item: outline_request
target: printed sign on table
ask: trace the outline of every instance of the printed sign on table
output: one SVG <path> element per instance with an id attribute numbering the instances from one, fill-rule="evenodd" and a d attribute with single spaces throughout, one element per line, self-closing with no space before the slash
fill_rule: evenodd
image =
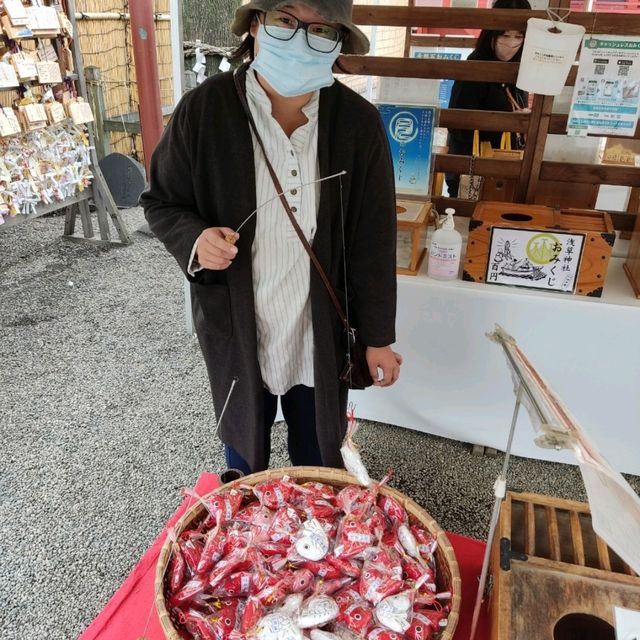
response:
<path id="1" fill-rule="evenodd" d="M 425 196 L 429 194 L 432 169 L 432 149 L 434 129 L 436 125 L 437 108 L 433 107 L 404 105 L 378 104 L 377 106 L 382 118 L 388 138 L 392 155 L 396 190 L 398 194 L 415 195 L 421 195 Z"/>
<path id="2" fill-rule="evenodd" d="M 635 131 L 640 110 L 640 38 L 605 35 L 593 35 L 585 38 L 581 52 L 571 108 L 568 119 L 567 132 L 571 135 L 585 135 L 589 134 L 623 136 L 633 136 Z"/>
<path id="3" fill-rule="evenodd" d="M 584 242 L 584 235 L 552 231 L 528 230 L 498 227 L 492 227 L 490 251 L 486 277 L 486 283 L 508 285 L 570 293 L 575 291 Z"/>

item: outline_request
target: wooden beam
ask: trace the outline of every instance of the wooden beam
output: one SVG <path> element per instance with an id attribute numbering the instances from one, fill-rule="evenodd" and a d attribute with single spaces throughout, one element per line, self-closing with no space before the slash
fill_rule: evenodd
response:
<path id="1" fill-rule="evenodd" d="M 577 511 L 571 510 L 569 511 L 571 531 L 571 538 L 573 549 L 573 563 L 581 566 L 585 566 L 585 558 L 582 531 L 580 525 L 579 516 Z"/>
<path id="2" fill-rule="evenodd" d="M 637 214 L 640 213 L 640 188 L 636 187 L 631 189 L 626 211 L 633 214 Z"/>
<path id="3" fill-rule="evenodd" d="M 501 112 L 457 109 L 442 109 L 440 115 L 438 126 L 450 129 L 493 131 L 509 131 L 523 133 L 528 132 L 531 115 L 526 113 Z"/>
<path id="4" fill-rule="evenodd" d="M 456 198 L 450 198 L 442 196 L 438 196 L 431 199 L 432 203 L 439 212 L 443 212 L 448 207 L 453 207 L 456 211 L 456 216 L 471 217 L 475 209 L 477 202 L 475 201 L 467 200 Z"/>
<path id="5" fill-rule="evenodd" d="M 477 81 L 481 77 L 483 82 L 502 82 L 514 84 L 517 78 L 518 70 L 518 63 L 475 61 L 457 61 L 433 59 L 412 59 L 393 57 L 354 56 L 349 55 L 339 57 L 335 67 L 336 72 L 349 74 L 436 79 L 451 79 Z"/>
<path id="6" fill-rule="evenodd" d="M 519 178 L 521 161 L 516 160 L 501 160 L 489 158 L 475 158 L 473 161 L 473 170 L 475 175 L 491 177 L 506 178 Z M 462 174 L 468 174 L 471 163 L 471 157 L 460 155 L 437 154 L 434 158 L 434 171 L 438 172 Z"/>
<path id="7" fill-rule="evenodd" d="M 527 20 L 532 17 L 544 19 L 548 19 L 546 11 L 534 11 L 510 9 L 493 9 L 486 11 L 473 8 L 429 7 L 420 7 L 353 5 L 353 21 L 359 25 L 377 25 L 403 27 L 456 28 L 500 30 L 526 30 Z M 566 22 L 584 26 L 588 32 L 595 32 L 601 34 L 624 35 L 640 35 L 640 22 L 625 14 L 610 13 L 572 12 Z"/>
<path id="8" fill-rule="evenodd" d="M 450 198 L 443 196 L 436 196 L 431 198 L 433 204 L 439 212 L 443 212 L 447 207 L 452 207 L 456 209 L 456 215 L 462 217 L 471 217 L 478 202 L 456 198 Z M 606 211 L 610 215 L 614 228 L 619 231 L 633 231 L 636 219 L 636 214 L 617 211 Z M 600 208 L 599 211 L 604 211 Z"/>
<path id="9" fill-rule="evenodd" d="M 409 40 L 410 46 L 439 47 L 469 48 L 471 49 L 475 48 L 477 40 L 475 37 L 454 36 L 450 36 L 423 34 L 412 34 Z"/>
<path id="10" fill-rule="evenodd" d="M 141 132 L 139 112 L 132 112 L 106 117 L 103 122 L 104 132 L 121 132 L 127 134 L 140 134 Z M 166 105 L 162 107 L 162 114 L 164 118 L 172 115 L 174 109 L 173 105 Z"/>
<path id="11" fill-rule="evenodd" d="M 637 216 L 632 213 L 616 211 L 607 211 L 611 218 L 614 228 L 617 230 L 630 232 L 634 230 Z"/>
<path id="12" fill-rule="evenodd" d="M 411 27 L 407 26 L 405 30 L 404 54 L 404 58 L 410 58 L 410 53 L 411 41 L 412 31 Z M 408 7 L 415 7 L 415 0 L 408 0 Z"/>
<path id="13" fill-rule="evenodd" d="M 37 205 L 35 213 L 25 214 L 20 214 L 10 217 L 8 216 L 4 218 L 4 224 L 0 225 L 0 232 L 27 221 L 34 219 L 61 209 L 66 207 L 70 207 L 81 202 L 87 201 L 92 196 L 91 191 L 88 189 L 76 195 L 68 198 L 61 202 L 56 201 L 47 205 Z"/>
<path id="14" fill-rule="evenodd" d="M 579 164 L 546 161 L 541 163 L 540 180 L 594 184 L 618 185 L 636 187 L 640 187 L 640 170 L 634 167 L 618 165 L 601 165 Z"/>
<path id="15" fill-rule="evenodd" d="M 515 196 L 516 201 L 531 203 L 534 199 L 544 152 L 553 102 L 553 97 L 536 95 L 534 99 L 533 108 L 530 121 L 530 127 L 528 132 L 518 185 Z"/>

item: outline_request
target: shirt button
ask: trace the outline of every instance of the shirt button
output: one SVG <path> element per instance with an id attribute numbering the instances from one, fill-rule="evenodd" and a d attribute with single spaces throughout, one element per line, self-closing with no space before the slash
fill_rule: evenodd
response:
<path id="1" fill-rule="evenodd" d="M 295 196 L 297 193 L 297 189 L 292 189 L 290 192 L 290 194 Z"/>
<path id="2" fill-rule="evenodd" d="M 293 176 L 297 176 L 297 169 L 296 171 L 295 169 L 291 171 L 291 175 Z"/>
<path id="3" fill-rule="evenodd" d="M 291 207 L 291 211 L 294 213 L 298 212 L 297 211 L 297 208 L 295 207 Z"/>

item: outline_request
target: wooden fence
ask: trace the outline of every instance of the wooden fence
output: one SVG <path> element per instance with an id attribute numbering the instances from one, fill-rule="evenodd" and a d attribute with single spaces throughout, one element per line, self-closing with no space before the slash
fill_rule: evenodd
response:
<path id="1" fill-rule="evenodd" d="M 78 38 L 85 67 L 97 67 L 100 71 L 100 82 L 103 88 L 105 117 L 105 127 L 109 133 L 112 150 L 136 157 L 139 161 L 143 161 L 141 139 L 139 134 L 138 97 L 128 6 L 132 0 L 76 0 Z M 173 105 L 172 68 L 169 10 L 169 0 L 154 0 L 154 12 L 156 16 L 156 38 L 162 105 Z"/>

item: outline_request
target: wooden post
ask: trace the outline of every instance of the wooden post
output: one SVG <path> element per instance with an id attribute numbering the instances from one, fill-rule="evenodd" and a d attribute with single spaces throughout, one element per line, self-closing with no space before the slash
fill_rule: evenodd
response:
<path id="1" fill-rule="evenodd" d="M 164 127 L 161 106 L 160 86 L 157 57 L 153 4 L 151 0 L 138 0 L 130 5 L 130 13 L 134 58 L 138 85 L 140 120 L 143 144 L 145 167 L 149 177 L 150 162 L 152 154 L 162 135 Z"/>
<path id="2" fill-rule="evenodd" d="M 94 127 L 96 151 L 99 161 L 111 153 L 111 149 L 109 133 L 104 130 L 104 121 L 106 113 L 105 101 L 100 68 L 95 66 L 87 66 L 85 69 L 85 76 L 87 84 L 88 99 L 92 107 L 94 115 L 95 121 Z"/>
<path id="3" fill-rule="evenodd" d="M 412 32 L 412 27 L 408 26 L 410 27 L 406 27 L 405 37 L 404 52 L 404 57 L 406 58 L 410 57 L 411 40 Z M 408 0 L 408 6 L 412 7 L 415 6 L 415 0 Z"/>
<path id="4" fill-rule="evenodd" d="M 549 127 L 551 114 L 553 106 L 553 96 L 535 95 L 527 136 L 518 184 L 515 195 L 515 201 L 529 203 L 533 202 L 538 183 L 540 170 Z"/>

